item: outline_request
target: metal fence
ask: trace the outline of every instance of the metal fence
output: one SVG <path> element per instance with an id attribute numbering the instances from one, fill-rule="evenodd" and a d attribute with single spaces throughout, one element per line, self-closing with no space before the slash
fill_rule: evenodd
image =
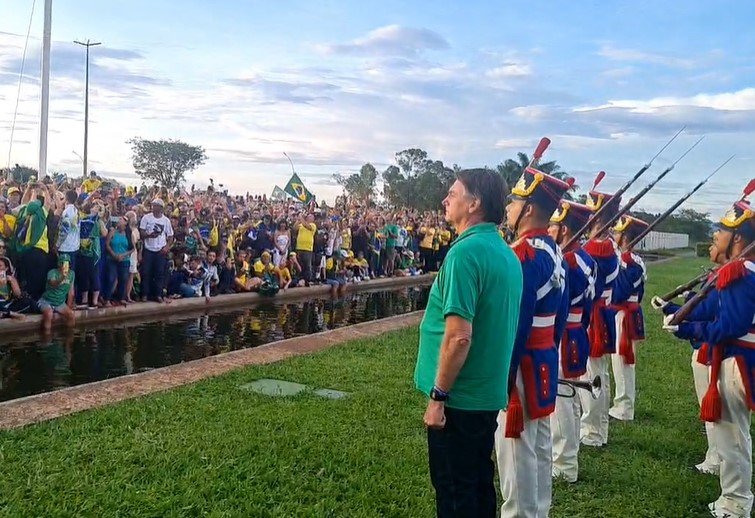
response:
<path id="1" fill-rule="evenodd" d="M 652 231 L 634 248 L 638 250 L 651 250 L 672 249 L 687 248 L 689 245 L 689 237 L 687 234 Z"/>

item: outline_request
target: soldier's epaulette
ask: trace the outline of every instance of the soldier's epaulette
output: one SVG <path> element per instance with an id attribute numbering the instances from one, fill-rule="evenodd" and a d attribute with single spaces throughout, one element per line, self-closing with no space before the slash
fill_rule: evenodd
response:
<path id="1" fill-rule="evenodd" d="M 572 268 L 577 268 L 578 265 L 576 257 L 576 253 L 573 251 L 568 252 L 564 253 L 564 258 L 571 269 Z"/>
<path id="2" fill-rule="evenodd" d="M 521 263 L 526 260 L 531 260 L 535 258 L 535 250 L 532 246 L 527 239 L 522 239 L 514 245 L 513 250 L 517 256 Z"/>
<path id="3" fill-rule="evenodd" d="M 744 259 L 739 259 L 730 262 L 724 265 L 719 269 L 716 284 L 716 289 L 721 290 L 726 288 L 736 281 L 746 276 L 747 272 L 747 269 L 745 265 Z"/>
<path id="4" fill-rule="evenodd" d="M 627 251 L 622 253 L 621 259 L 627 266 L 635 264 L 634 258 L 632 253 L 629 251 Z"/>
<path id="5" fill-rule="evenodd" d="M 613 243 L 609 240 L 600 241 L 594 240 L 590 240 L 584 245 L 584 249 L 590 256 L 595 257 L 610 257 L 616 254 L 613 245 Z"/>

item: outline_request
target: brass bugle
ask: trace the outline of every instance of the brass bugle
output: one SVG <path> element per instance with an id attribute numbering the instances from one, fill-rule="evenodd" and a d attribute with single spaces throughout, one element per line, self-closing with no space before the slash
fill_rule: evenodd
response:
<path id="1" fill-rule="evenodd" d="M 577 389 L 581 389 L 589 391 L 593 399 L 598 399 L 601 393 L 602 388 L 602 384 L 600 376 L 595 376 L 591 382 L 586 381 L 582 381 L 562 379 L 558 379 L 558 384 L 569 388 L 570 392 L 566 393 L 558 393 L 558 397 L 575 397 L 576 395 Z"/>

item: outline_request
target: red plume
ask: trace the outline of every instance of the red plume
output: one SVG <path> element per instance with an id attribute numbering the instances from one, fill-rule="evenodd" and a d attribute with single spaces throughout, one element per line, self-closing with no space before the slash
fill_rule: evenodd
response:
<path id="1" fill-rule="evenodd" d="M 743 192 L 743 195 L 741 199 L 743 200 L 747 199 L 750 194 L 754 191 L 755 191 L 755 178 L 750 180 L 750 181 L 745 188 Z"/>
<path id="2" fill-rule="evenodd" d="M 547 137 L 543 137 L 540 141 L 537 147 L 534 152 L 533 157 L 535 160 L 539 160 L 547 149 L 551 142 Z"/>
<path id="3" fill-rule="evenodd" d="M 565 180 L 569 187 L 571 189 L 575 182 L 575 179 L 572 177 L 567 177 Z"/>
<path id="4" fill-rule="evenodd" d="M 593 184 L 592 189 L 593 191 L 603 179 L 605 176 L 605 171 L 600 171 L 597 175 Z"/>

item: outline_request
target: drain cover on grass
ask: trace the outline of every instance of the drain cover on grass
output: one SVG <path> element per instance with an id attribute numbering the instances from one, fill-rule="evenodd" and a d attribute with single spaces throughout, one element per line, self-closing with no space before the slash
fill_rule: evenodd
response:
<path id="1" fill-rule="evenodd" d="M 312 388 L 302 384 L 283 380 L 269 379 L 260 379 L 240 386 L 239 389 L 271 396 L 278 396 L 282 397 L 297 395 Z M 341 399 L 349 395 L 348 393 L 330 389 L 319 389 L 312 391 L 319 396 L 331 399 Z"/>

